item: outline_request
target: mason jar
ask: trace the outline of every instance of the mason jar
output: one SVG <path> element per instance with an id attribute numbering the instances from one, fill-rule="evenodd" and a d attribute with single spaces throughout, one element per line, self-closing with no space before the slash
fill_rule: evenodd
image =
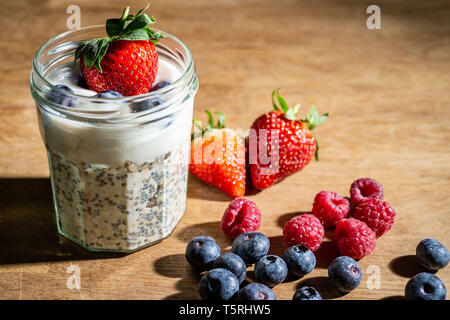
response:
<path id="1" fill-rule="evenodd" d="M 186 212 L 188 166 L 194 97 L 198 88 L 198 81 L 192 55 L 188 47 L 176 37 L 161 31 L 164 36 L 156 46 L 159 58 L 159 67 L 176 75 L 175 80 L 164 88 L 142 95 L 111 99 L 88 96 L 81 92 L 71 93 L 56 86 L 56 82 L 72 72 L 75 49 L 80 41 L 107 36 L 103 26 L 93 26 L 63 33 L 49 40 L 39 48 L 34 57 L 30 80 L 30 89 L 36 104 L 40 132 L 47 151 L 57 226 L 60 233 L 88 250 L 103 251 L 131 252 L 156 243 L 168 237 Z"/>

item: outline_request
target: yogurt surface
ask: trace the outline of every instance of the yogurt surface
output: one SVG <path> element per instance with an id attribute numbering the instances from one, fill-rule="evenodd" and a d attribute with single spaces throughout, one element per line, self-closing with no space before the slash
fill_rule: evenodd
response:
<path id="1" fill-rule="evenodd" d="M 193 108 L 193 97 L 181 103 L 180 111 L 173 115 L 169 114 L 163 119 L 150 124 L 142 125 L 99 124 L 90 122 L 75 121 L 46 113 L 41 116 L 42 126 L 41 133 L 48 147 L 67 156 L 75 163 L 88 163 L 94 165 L 113 167 L 118 167 L 126 161 L 132 161 L 138 163 L 152 160 L 165 154 L 185 141 L 190 132 Z M 48 81 L 54 85 L 59 84 L 67 85 L 77 94 L 89 97 L 95 96 L 97 92 L 80 87 L 77 83 L 79 79 L 79 70 L 71 63 L 62 65 L 50 71 L 48 75 Z M 160 59 L 158 72 L 155 83 L 162 81 L 168 81 L 173 82 L 181 76 L 181 72 L 170 62 Z M 120 108 L 120 104 L 111 104 Z M 128 107 L 124 107 L 127 111 L 131 113 Z"/>

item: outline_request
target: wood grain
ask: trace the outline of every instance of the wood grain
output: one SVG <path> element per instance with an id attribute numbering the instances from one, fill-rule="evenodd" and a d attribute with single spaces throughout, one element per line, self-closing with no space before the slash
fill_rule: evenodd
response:
<path id="1" fill-rule="evenodd" d="M 371 290 L 367 287 L 368 273 L 358 289 L 345 296 L 338 295 L 330 286 L 326 277 L 328 264 L 337 254 L 329 232 L 321 249 L 317 253 L 318 267 L 304 279 L 287 282 L 274 288 L 279 299 L 291 299 L 296 289 L 303 284 L 313 284 L 329 299 L 399 299 L 409 278 L 422 270 L 413 256 L 416 244 L 425 237 L 435 237 L 450 248 L 450 144 L 450 7 L 447 1 L 379 1 L 382 18 L 382 30 L 368 30 L 365 25 L 368 1 L 345 0 L 315 1 L 288 0 L 278 1 L 198 0 L 184 1 L 152 1 L 152 12 L 157 18 L 159 27 L 182 38 L 193 50 L 200 83 L 195 105 L 196 118 L 203 119 L 204 108 L 226 112 L 229 127 L 246 129 L 256 117 L 270 109 L 270 91 L 278 86 L 289 103 L 301 102 L 304 111 L 312 103 L 322 112 L 330 112 L 330 118 L 316 133 L 321 145 L 321 160 L 273 187 L 250 197 L 264 213 L 261 231 L 270 236 L 273 254 L 281 254 L 286 247 L 281 236 L 283 223 L 300 212 L 310 212 L 314 195 L 322 189 L 332 190 L 347 196 L 351 182 L 358 177 L 372 176 L 384 184 L 386 198 L 398 212 L 398 220 L 393 229 L 380 239 L 373 254 L 360 261 L 365 273 L 371 264 L 380 268 L 381 288 Z M 190 177 L 187 213 L 172 236 L 159 244 L 129 255 L 94 254 L 79 248 L 57 234 L 51 200 L 46 154 L 38 130 L 33 101 L 29 92 L 29 74 L 33 53 L 44 41 L 66 29 L 66 6 L 76 3 L 81 7 L 82 25 L 99 24 L 122 10 L 122 1 L 2 1 L 0 8 L 3 17 L 0 38 L 0 284 L 0 299 L 198 299 L 197 285 L 200 276 L 194 273 L 184 259 L 185 245 L 192 237 L 203 234 L 215 237 L 226 252 L 232 243 L 220 232 L 219 221 L 230 198 Z M 81 290 L 67 289 L 68 269 L 73 264 L 81 270 Z M 450 288 L 450 267 L 436 273 Z M 147 1 L 133 1 L 133 10 L 145 6 Z"/>

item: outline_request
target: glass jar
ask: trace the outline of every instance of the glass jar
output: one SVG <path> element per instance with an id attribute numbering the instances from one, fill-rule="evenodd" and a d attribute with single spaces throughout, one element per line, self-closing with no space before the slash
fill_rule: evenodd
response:
<path id="1" fill-rule="evenodd" d="M 48 75 L 74 60 L 74 52 L 79 42 L 88 39 L 106 37 L 104 26 L 93 26 L 63 33 L 49 40 L 35 53 L 30 80 L 30 89 L 36 104 L 40 132 L 47 150 L 54 204 L 59 233 L 91 251 L 106 251 L 129 252 L 157 243 L 170 235 L 186 211 L 188 166 L 194 97 L 198 88 L 198 81 L 192 55 L 187 46 L 174 36 L 161 31 L 164 36 L 156 47 L 160 61 L 168 62 L 180 76 L 168 86 L 143 95 L 112 99 L 98 98 L 68 92 L 49 82 Z"/>

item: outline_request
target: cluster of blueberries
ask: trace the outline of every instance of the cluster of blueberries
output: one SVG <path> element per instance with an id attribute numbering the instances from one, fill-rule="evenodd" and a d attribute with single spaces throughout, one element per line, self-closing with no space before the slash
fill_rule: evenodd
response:
<path id="1" fill-rule="evenodd" d="M 52 89 L 47 96 L 48 100 L 56 104 L 62 105 L 68 107 L 76 107 L 76 97 L 71 96 L 67 95 L 62 92 Z M 160 98 L 156 97 L 157 98 L 148 99 L 135 103 L 132 107 L 132 112 L 134 113 L 143 111 L 148 110 L 154 107 L 163 103 L 163 102 Z M 125 97 L 120 93 L 112 90 L 108 90 L 97 94 L 92 97 L 97 98 L 104 98 L 108 99 L 119 98 Z M 169 81 L 162 81 L 159 82 L 151 88 L 150 92 L 152 92 L 165 87 L 172 83 Z M 61 84 L 57 84 L 56 87 L 72 94 L 75 92 L 71 88 L 65 85 Z M 82 80 L 78 81 L 78 85 L 84 88 L 88 88 L 83 78 Z"/>
<path id="2" fill-rule="evenodd" d="M 420 241 L 416 248 L 416 256 L 424 267 L 432 272 L 421 272 L 410 279 L 407 283 L 405 289 L 405 298 L 409 300 L 446 300 L 446 289 L 442 280 L 433 274 L 438 270 L 446 267 L 450 262 L 450 252 L 445 246 L 435 239 L 428 238 Z"/>
<path id="3" fill-rule="evenodd" d="M 231 299 L 244 300 L 275 300 L 276 296 L 271 288 L 285 280 L 288 274 L 294 277 L 302 277 L 312 271 L 316 265 L 316 258 L 313 252 L 303 245 L 295 245 L 286 249 L 282 257 L 268 254 L 270 246 L 270 242 L 267 236 L 259 232 L 248 232 L 240 235 L 233 241 L 231 253 L 221 254 L 220 246 L 213 238 L 206 236 L 200 236 L 193 239 L 188 243 L 186 250 L 186 259 L 198 272 L 207 271 L 200 280 L 199 291 L 201 298 L 205 300 L 227 300 Z M 342 256 L 335 259 L 330 265 L 328 271 L 330 281 L 340 292 L 348 292 L 356 288 L 360 283 L 362 276 L 361 268 L 355 260 L 349 257 Z M 304 286 L 295 292 L 292 300 L 322 300 L 320 293 L 314 288 L 310 286 Z M 240 287 L 246 276 L 247 267 L 254 264 L 254 275 L 256 282 L 248 284 L 241 288 Z"/>
<path id="4" fill-rule="evenodd" d="M 199 289 L 200 296 L 204 300 L 276 300 L 276 296 L 271 288 L 283 282 L 289 274 L 295 277 L 302 277 L 312 271 L 316 264 L 316 258 L 313 252 L 303 245 L 295 245 L 286 249 L 282 257 L 268 254 L 270 246 L 270 242 L 267 236 L 259 232 L 248 232 L 240 235 L 233 242 L 230 253 L 221 254 L 220 246 L 214 239 L 208 236 L 200 236 L 193 239 L 187 244 L 185 256 L 190 265 L 200 272 L 207 271 L 200 280 Z M 332 261 L 328 269 L 329 282 L 340 292 L 346 293 L 358 288 L 362 278 L 362 269 L 355 260 L 347 256 L 339 256 Z M 405 288 L 405 298 L 416 300 L 446 300 L 446 290 L 442 281 L 432 273 L 423 272 L 410 279 Z M 447 266 L 450 261 L 450 254 L 447 248 L 435 239 L 424 239 L 417 245 L 416 254 L 422 265 L 431 271 L 436 271 Z M 322 300 L 320 293 L 314 288 L 310 286 L 305 286 L 298 289 L 293 296 L 293 300 Z M 246 277 L 247 267 L 254 264 L 254 282 L 239 288 Z"/>

